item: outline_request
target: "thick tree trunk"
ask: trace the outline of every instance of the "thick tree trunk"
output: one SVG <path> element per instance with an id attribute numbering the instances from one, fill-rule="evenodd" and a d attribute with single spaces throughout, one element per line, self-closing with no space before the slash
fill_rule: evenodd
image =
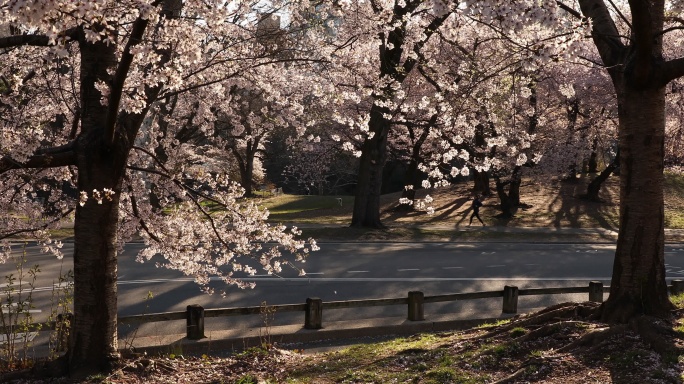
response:
<path id="1" fill-rule="evenodd" d="M 508 195 L 512 205 L 516 207 L 521 205 L 520 204 L 520 193 L 521 179 L 518 178 L 514 178 L 511 182 L 509 186 L 509 193 Z"/>
<path id="2" fill-rule="evenodd" d="M 668 318 L 671 308 L 665 279 L 664 256 L 664 227 L 663 169 L 665 113 L 665 87 L 654 89 L 638 90 L 630 89 L 618 90 L 620 129 L 619 138 L 621 175 L 620 180 L 620 226 L 609 297 L 602 307 L 602 320 L 612 322 L 627 322 L 631 317 L 642 314 Z"/>
<path id="3" fill-rule="evenodd" d="M 74 316 L 71 339 L 69 346 L 69 367 L 71 376 L 81 377 L 111 369 L 111 363 L 118 358 L 117 329 L 117 264 L 116 235 L 118 219 L 118 192 L 111 201 L 105 200 L 100 205 L 91 198 L 83 207 L 77 207 L 74 231 Z M 114 178 L 108 174 L 112 167 L 104 161 L 99 164 L 93 164 L 94 157 L 91 151 L 87 151 L 78 158 L 91 164 L 88 168 L 84 167 L 79 170 L 79 186 L 82 190 L 91 191 L 95 189 L 101 192 L 103 188 L 110 188 L 120 192 L 120 185 L 114 185 Z"/>
<path id="4" fill-rule="evenodd" d="M 371 109 L 371 115 L 369 123 L 369 129 L 374 135 L 364 141 L 360 161 L 351 226 L 360 227 L 383 228 L 380 218 L 380 200 L 383 170 L 387 154 L 387 137 L 390 126 L 389 121 L 383 117 L 383 113 L 388 112 L 375 105 Z"/>
<path id="5" fill-rule="evenodd" d="M 244 188 L 246 197 L 253 197 L 253 187 L 252 182 L 254 165 L 254 158 L 249 156 L 249 152 L 245 159 L 244 164 L 240 163 L 240 171 L 242 187 Z"/>
<path id="6" fill-rule="evenodd" d="M 489 173 L 485 171 L 480 172 L 480 171 L 475 170 L 473 180 L 474 181 L 473 192 L 477 194 L 481 194 L 484 196 L 491 196 L 491 191 Z"/>
<path id="7" fill-rule="evenodd" d="M 78 377 L 107 370 L 112 360 L 117 358 L 117 288 L 116 283 L 117 267 L 116 234 L 118 219 L 118 205 L 121 184 L 128 148 L 123 148 L 104 142 L 103 116 L 107 116 L 107 107 L 100 104 L 100 93 L 96 91 L 94 85 L 97 80 L 110 78 L 107 69 L 114 67 L 115 47 L 110 45 L 81 43 L 81 70 L 82 104 L 81 135 L 77 141 L 78 190 L 88 193 L 90 198 L 83 207 L 77 205 L 74 232 L 74 314 L 67 357 L 70 375 Z M 112 202 L 105 198 L 100 205 L 92 196 L 94 188 L 101 193 L 106 188 L 116 191 Z M 129 142 L 126 138 L 116 142 Z"/>
<path id="8" fill-rule="evenodd" d="M 415 197 L 416 189 L 419 187 L 418 174 L 419 176 L 418 167 L 419 160 L 415 159 L 411 159 L 407 170 L 405 175 L 405 185 L 409 185 L 413 187 L 409 189 L 405 188 L 402 192 L 402 198 L 408 199 L 411 201 L 415 201 Z M 400 204 L 397 208 L 397 210 L 404 211 L 409 211 L 413 209 L 414 205 L 404 204 Z"/>
<path id="9" fill-rule="evenodd" d="M 411 185 L 411 189 L 405 189 L 402 193 L 402 198 L 408 199 L 411 201 L 415 201 L 415 193 L 416 189 L 420 188 L 419 171 L 419 165 L 423 160 L 421 156 L 422 147 L 428 136 L 430 131 L 431 130 L 424 127 L 419 137 L 415 140 L 412 148 L 411 157 L 405 176 L 404 186 Z M 401 204 L 398 208 L 400 210 L 409 210 L 413 209 L 414 205 Z M 413 128 L 410 128 L 410 135 L 412 139 L 415 137 Z M 432 124 L 436 120 L 437 116 L 435 115 L 432 120 Z"/>
<path id="10" fill-rule="evenodd" d="M 587 189 L 586 199 L 593 201 L 600 202 L 599 194 L 603 184 L 619 165 L 619 152 L 615 159 L 596 177 L 588 184 Z"/>
<path id="11" fill-rule="evenodd" d="M 510 218 L 514 216 L 513 211 L 515 206 L 512 201 L 505 189 L 505 187 L 510 184 L 507 182 L 502 182 L 497 178 L 495 183 L 496 187 L 497 195 L 500 201 L 500 207 L 501 213 L 496 217 L 503 218 Z"/>
<path id="12" fill-rule="evenodd" d="M 586 172 L 589 173 L 597 173 L 598 171 L 598 156 L 597 152 L 598 144 L 598 139 L 595 138 L 592 145 L 592 151 L 589 158 L 587 162 L 587 167 Z"/>
<path id="13" fill-rule="evenodd" d="M 235 143 L 231 146 L 231 150 L 236 161 L 237 161 L 240 174 L 241 185 L 244 188 L 246 197 L 253 197 L 253 189 L 254 159 L 256 155 L 256 148 L 258 144 L 248 140 L 244 149 L 244 156 L 242 152 L 243 149 L 236 146 Z"/>

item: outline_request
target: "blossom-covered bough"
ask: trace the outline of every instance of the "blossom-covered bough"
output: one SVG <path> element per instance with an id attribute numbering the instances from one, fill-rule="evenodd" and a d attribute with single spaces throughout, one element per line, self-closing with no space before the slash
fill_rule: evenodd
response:
<path id="1" fill-rule="evenodd" d="M 156 0 L 94 1 L 14 0 L 0 2 L 0 201 L 0 213 L 5 219 L 0 230 L 3 259 L 11 253 L 9 238 L 14 235 L 32 236 L 58 256 L 61 244 L 50 239 L 49 230 L 58 227 L 64 218 L 74 214 L 74 315 L 68 352 L 62 360 L 73 376 L 106 370 L 117 357 L 117 250 L 133 236 L 140 235 L 148 246 L 137 258 L 147 261 L 156 256 L 163 266 L 181 271 L 205 286 L 214 275 L 228 283 L 246 286 L 233 273 L 252 274 L 259 268 L 275 274 L 318 248 L 314 241 L 298 240 L 299 230 L 266 223 L 267 212 L 242 199 L 245 190 L 227 177 L 228 171 L 215 161 L 215 141 L 221 137 L 215 133 L 217 115 L 226 116 L 232 102 L 239 111 L 240 97 L 229 97 L 228 90 L 256 68 L 260 79 L 268 78 L 280 63 L 308 60 L 296 44 L 290 44 L 288 56 L 276 55 L 259 25 L 266 16 L 256 2 Z M 295 33 L 302 18 L 296 5 L 272 2 L 269 13 L 287 6 L 289 30 Z M 280 106 L 291 105 L 273 95 L 272 102 Z M 215 107 L 225 101 L 223 115 Z"/>

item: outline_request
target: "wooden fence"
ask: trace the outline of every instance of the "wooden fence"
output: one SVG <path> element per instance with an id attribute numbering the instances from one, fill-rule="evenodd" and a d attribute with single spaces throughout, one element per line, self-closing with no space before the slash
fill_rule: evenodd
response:
<path id="1" fill-rule="evenodd" d="M 577 293 L 588 293 L 588 301 L 603 302 L 603 292 L 609 292 L 610 287 L 604 287 L 601 282 L 591 281 L 588 286 L 580 287 L 542 288 L 520 289 L 515 286 L 505 286 L 503 290 L 465 293 L 460 293 L 426 296 L 420 291 L 409 291 L 407 297 L 323 302 L 320 298 L 307 298 L 304 304 L 291 304 L 268 306 L 277 312 L 304 312 L 304 329 L 321 329 L 323 324 L 323 310 L 347 308 L 371 307 L 393 305 L 407 305 L 407 317 L 409 321 L 419 321 L 424 320 L 424 303 L 445 302 L 502 297 L 502 312 L 508 314 L 517 313 L 518 297 L 523 296 Z M 260 306 L 212 309 L 205 309 L 199 305 L 189 305 L 185 312 L 171 312 L 129 316 L 125 316 L 118 319 L 120 324 L 129 324 L 186 319 L 187 331 L 187 338 L 193 340 L 204 338 L 204 318 L 260 314 L 264 308 Z M 670 289 L 673 294 L 684 293 L 684 280 L 673 280 Z"/>
<path id="2" fill-rule="evenodd" d="M 448 294 L 425 296 L 421 291 L 409 291 L 407 297 L 323 302 L 320 298 L 307 298 L 305 303 L 295 304 L 274 305 L 268 307 L 278 312 L 305 312 L 304 329 L 321 329 L 323 321 L 323 310 L 329 310 L 343 308 L 371 307 L 393 305 L 407 305 L 407 317 L 409 321 L 419 321 L 424 320 L 424 304 L 428 303 L 445 302 L 502 297 L 502 312 L 508 314 L 517 314 L 518 296 L 525 296 L 577 293 L 588 293 L 588 300 L 594 302 L 603 302 L 603 292 L 609 292 L 610 287 L 604 287 L 602 283 L 597 281 L 591 281 L 588 286 L 580 287 L 543 288 L 520 289 L 515 286 L 505 286 L 503 290 Z M 187 328 L 187 339 L 194 340 L 204 338 L 204 318 L 259 314 L 264 310 L 263 306 L 240 307 L 230 308 L 206 309 L 199 305 L 189 305 L 185 311 L 146 314 L 118 317 L 119 324 L 135 324 L 186 319 Z M 673 280 L 669 290 L 673 294 L 684 293 L 684 280 Z M 59 322 L 32 324 L 37 330 L 45 330 L 54 329 L 59 326 Z"/>

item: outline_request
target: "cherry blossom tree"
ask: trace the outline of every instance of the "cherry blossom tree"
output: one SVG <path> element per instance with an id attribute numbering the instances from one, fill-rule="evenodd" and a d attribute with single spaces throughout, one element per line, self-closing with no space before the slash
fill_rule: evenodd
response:
<path id="1" fill-rule="evenodd" d="M 450 15 L 452 5 L 439 1 L 429 3 L 421 1 L 373 1 L 367 2 L 345 2 L 329 10 L 330 14 L 338 17 L 339 22 L 335 24 L 332 33 L 331 68 L 345 81 L 333 81 L 333 86 L 340 86 L 344 91 L 338 94 L 338 103 L 347 100 L 355 100 L 359 103 L 368 103 L 367 113 L 359 114 L 350 120 L 340 113 L 340 124 L 347 124 L 361 136 L 360 159 L 356 193 L 351 226 L 381 227 L 380 214 L 380 198 L 383 170 L 387 156 L 387 142 L 393 116 L 397 106 L 395 97 L 402 95 L 401 85 L 418 61 L 416 55 Z M 348 57 L 358 57 L 353 66 L 348 65 Z M 353 143 L 345 142 L 346 147 L 351 147 Z"/>
<path id="2" fill-rule="evenodd" d="M 679 36 L 680 18 L 668 16 L 682 12 L 682 3 L 677 1 L 667 2 L 663 0 L 645 1 L 630 1 L 622 10 L 601 0 L 579 0 L 581 13 L 569 10 L 573 15 L 586 17 L 591 26 L 591 35 L 603 63 L 611 78 L 618 102 L 620 167 L 620 225 L 609 298 L 602 306 L 601 314 L 604 321 L 625 322 L 640 314 L 667 317 L 671 309 L 665 278 L 664 257 L 664 216 L 663 183 L 666 85 L 684 75 L 684 58 L 669 55 L 663 48 Z"/>
<path id="3" fill-rule="evenodd" d="M 317 246 L 295 239 L 299 231 L 265 223 L 268 213 L 240 200 L 245 191 L 222 172 L 209 171 L 206 164 L 211 164 L 216 114 L 205 100 L 181 97 L 187 92 L 204 88 L 206 99 L 227 99 L 226 80 L 242 76 L 251 70 L 279 60 L 258 39 L 256 2 L 190 1 L 170 0 L 75 2 L 71 1 L 15 0 L 0 3 L 0 25 L 11 25 L 9 34 L 0 38 L 0 110 L 0 190 L 0 210 L 7 219 L 0 229 L 4 258 L 10 254 L 9 235 L 31 233 L 49 250 L 58 255 L 60 244 L 50 240 L 48 229 L 58 227 L 61 218 L 74 214 L 74 317 L 68 351 L 63 360 L 71 375 L 79 376 L 107 369 L 118 357 L 116 313 L 117 250 L 134 234 L 140 234 L 148 246 L 138 256 L 141 261 L 159 257 L 163 266 L 183 271 L 205 286 L 214 275 L 229 284 L 246 285 L 238 278 L 262 268 L 272 274 Z M 44 203 L 35 192 L 42 189 L 54 211 L 50 220 L 42 221 Z M 290 26 L 294 30 L 301 19 L 297 9 L 290 6 Z M 190 130 L 203 140 L 187 140 Z M 272 3 L 272 9 L 288 6 Z M 66 184 L 73 188 L 54 188 Z"/>

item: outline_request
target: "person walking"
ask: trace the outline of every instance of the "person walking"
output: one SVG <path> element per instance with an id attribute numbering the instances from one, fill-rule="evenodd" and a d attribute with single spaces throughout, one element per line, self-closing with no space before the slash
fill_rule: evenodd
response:
<path id="1" fill-rule="evenodd" d="M 473 218 L 477 218 L 483 226 L 486 226 L 483 221 L 480 217 L 479 214 L 479 210 L 480 208 L 483 204 L 480 199 L 479 195 L 475 195 L 472 204 L 473 213 L 471 214 L 470 219 L 469 226 L 472 225 L 473 219 Z"/>

